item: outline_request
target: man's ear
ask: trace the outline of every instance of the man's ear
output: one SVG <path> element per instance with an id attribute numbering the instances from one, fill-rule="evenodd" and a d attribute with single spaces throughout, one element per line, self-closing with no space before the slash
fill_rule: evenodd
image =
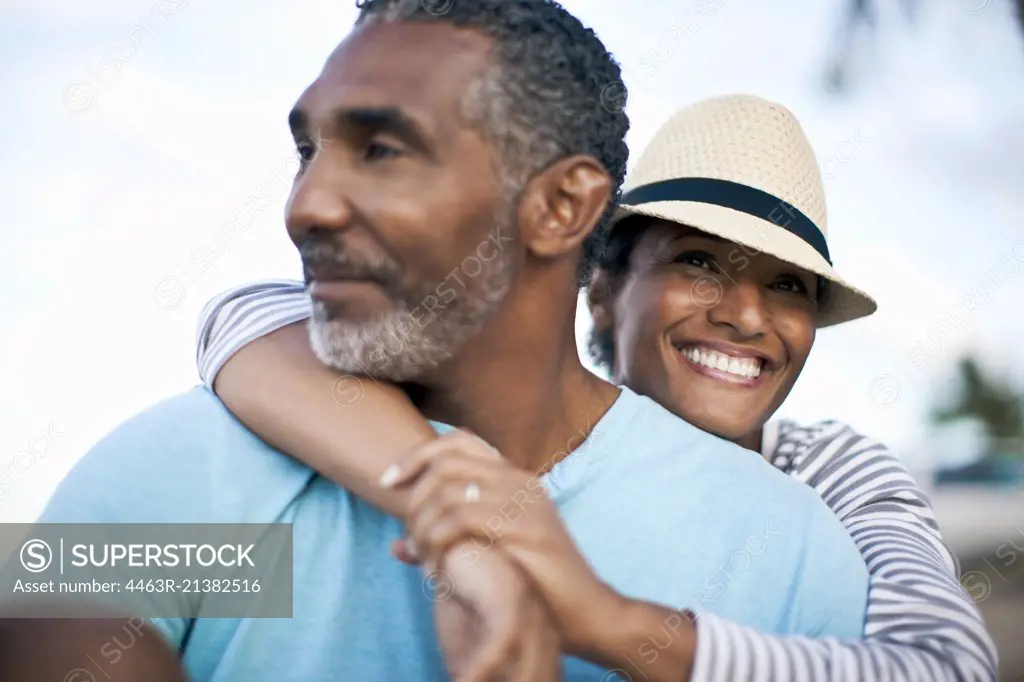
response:
<path id="1" fill-rule="evenodd" d="M 520 236 L 527 251 L 540 258 L 553 259 L 578 250 L 595 227 L 607 208 L 612 192 L 612 179 L 600 163 L 591 156 L 577 155 L 556 162 L 533 178 L 523 193 L 519 205 Z"/>
<path id="2" fill-rule="evenodd" d="M 590 284 L 587 289 L 587 299 L 595 331 L 606 331 L 614 328 L 614 303 L 612 293 L 611 279 L 607 270 L 599 268 L 593 272 Z"/>

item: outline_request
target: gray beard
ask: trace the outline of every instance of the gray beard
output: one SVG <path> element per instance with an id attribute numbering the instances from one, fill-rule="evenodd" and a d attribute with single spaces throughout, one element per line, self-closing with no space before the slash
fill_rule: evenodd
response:
<path id="1" fill-rule="evenodd" d="M 497 244 L 497 252 L 489 260 L 476 256 L 467 257 L 460 266 L 434 287 L 426 288 L 420 296 L 407 296 L 390 311 L 367 322 L 356 324 L 343 320 L 329 320 L 325 307 L 315 302 L 309 328 L 311 348 L 320 362 L 344 373 L 364 375 L 390 382 L 410 381 L 452 359 L 460 347 L 479 332 L 497 312 L 511 287 L 513 250 L 506 248 L 492 237 L 490 241 Z"/>

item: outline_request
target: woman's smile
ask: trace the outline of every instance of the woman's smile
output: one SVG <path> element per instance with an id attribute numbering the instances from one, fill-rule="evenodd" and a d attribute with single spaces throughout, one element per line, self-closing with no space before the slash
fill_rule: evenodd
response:
<path id="1" fill-rule="evenodd" d="M 741 388 L 752 388 L 762 385 L 768 375 L 782 364 L 767 353 L 753 348 L 718 341 L 702 340 L 674 340 L 671 345 L 676 350 L 680 363 L 689 370 L 708 378 Z"/>
<path id="2" fill-rule="evenodd" d="M 748 355 L 741 356 L 728 354 L 702 345 L 675 347 L 682 364 L 698 374 L 739 387 L 755 387 L 761 384 L 764 377 L 764 362 L 761 358 Z"/>

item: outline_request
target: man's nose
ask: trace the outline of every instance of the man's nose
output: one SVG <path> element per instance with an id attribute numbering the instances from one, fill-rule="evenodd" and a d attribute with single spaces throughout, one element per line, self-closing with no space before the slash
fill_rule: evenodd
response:
<path id="1" fill-rule="evenodd" d="M 709 319 L 715 324 L 730 326 L 745 337 L 766 333 L 770 324 L 770 313 L 766 307 L 762 286 L 748 279 L 741 279 L 733 281 L 726 281 L 722 293 L 721 300 L 709 309 Z"/>
<path id="2" fill-rule="evenodd" d="M 325 163 L 318 163 L 315 159 L 296 180 L 286 208 L 286 228 L 292 242 L 297 245 L 301 244 L 311 230 L 344 230 L 351 224 L 352 209 L 343 189 L 345 185 L 344 180 Z"/>

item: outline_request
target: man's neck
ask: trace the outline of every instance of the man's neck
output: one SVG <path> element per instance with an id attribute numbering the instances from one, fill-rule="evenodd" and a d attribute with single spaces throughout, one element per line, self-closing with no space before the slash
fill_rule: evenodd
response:
<path id="1" fill-rule="evenodd" d="M 617 387 L 591 373 L 582 365 L 575 340 L 574 315 L 567 315 L 569 322 L 560 327 L 533 320 L 529 327 L 522 322 L 527 311 L 517 311 L 512 304 L 481 334 L 460 350 L 458 360 L 444 367 L 421 395 L 420 409 L 430 419 L 471 430 L 500 451 L 508 460 L 525 469 L 541 473 L 581 445 L 620 394 Z"/>

